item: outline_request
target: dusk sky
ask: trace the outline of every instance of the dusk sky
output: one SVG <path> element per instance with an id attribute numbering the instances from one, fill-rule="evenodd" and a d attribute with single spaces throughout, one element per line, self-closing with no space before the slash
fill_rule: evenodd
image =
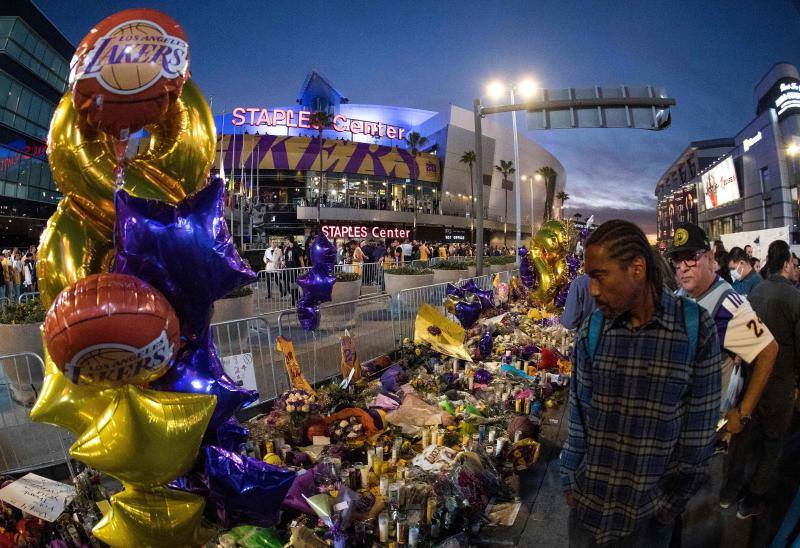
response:
<path id="1" fill-rule="evenodd" d="M 649 233 L 655 233 L 655 182 L 692 140 L 733 136 L 755 116 L 753 87 L 775 62 L 785 61 L 800 66 L 800 13 L 792 0 L 612 1 L 443 2 L 335 1 L 278 2 L 274 1 L 36 0 L 37 4 L 75 45 L 97 21 L 122 9 L 145 6 L 167 12 L 185 27 L 190 46 L 192 75 L 208 98 L 213 96 L 216 113 L 236 105 L 291 105 L 308 70 L 317 69 L 352 101 L 444 111 L 450 102 L 469 109 L 475 96 L 485 96 L 485 85 L 494 78 L 515 80 L 528 75 L 544 88 L 637 85 L 661 85 L 677 100 L 671 128 L 661 132 L 634 130 L 556 130 L 529 134 L 562 161 L 567 173 L 568 212 L 595 213 L 597 221 L 620 216 L 637 222 Z"/>

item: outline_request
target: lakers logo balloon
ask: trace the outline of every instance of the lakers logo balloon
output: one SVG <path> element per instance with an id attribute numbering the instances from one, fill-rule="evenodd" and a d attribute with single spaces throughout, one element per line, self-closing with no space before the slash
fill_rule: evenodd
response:
<path id="1" fill-rule="evenodd" d="M 168 16 L 152 10 L 126 10 L 103 20 L 81 41 L 71 65 L 70 84 L 53 117 L 48 138 L 48 158 L 54 180 L 64 196 L 42 236 L 37 274 L 43 303 L 49 308 L 43 330 L 45 346 L 45 381 L 31 414 L 33 420 L 63 426 L 78 436 L 70 455 L 121 480 L 125 490 L 111 498 L 111 510 L 94 529 L 95 536 L 113 546 L 179 546 L 204 543 L 199 521 L 206 501 L 198 495 L 177 491 L 163 486 L 192 467 L 217 404 L 217 395 L 150 389 L 173 369 L 183 349 L 177 312 L 164 293 L 134 275 L 109 273 L 114 260 L 115 194 L 120 188 L 130 195 L 173 204 L 204 188 L 213 157 L 215 130 L 210 110 L 198 88 L 188 78 L 189 49 L 182 27 Z M 146 140 L 132 157 L 121 156 L 119 143 L 141 128 L 146 128 Z"/>

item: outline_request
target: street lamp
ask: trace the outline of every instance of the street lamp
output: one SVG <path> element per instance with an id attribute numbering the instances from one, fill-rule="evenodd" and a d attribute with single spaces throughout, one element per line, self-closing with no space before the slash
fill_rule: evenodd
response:
<path id="1" fill-rule="evenodd" d="M 515 221 L 516 225 L 515 252 L 518 258 L 518 251 L 521 244 L 521 206 L 520 173 L 521 168 L 519 160 L 519 151 L 517 129 L 516 111 L 512 111 L 512 123 L 515 173 Z M 498 81 L 493 82 L 488 86 L 487 91 L 490 97 L 494 99 L 500 99 L 507 90 L 509 91 L 511 104 L 515 105 L 515 91 L 524 99 L 531 98 L 537 87 L 533 79 L 527 78 L 515 84 L 504 84 Z"/>

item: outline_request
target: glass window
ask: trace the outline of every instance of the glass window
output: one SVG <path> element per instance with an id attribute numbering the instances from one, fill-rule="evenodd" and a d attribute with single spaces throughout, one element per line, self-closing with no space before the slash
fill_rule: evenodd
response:
<path id="1" fill-rule="evenodd" d="M 0 39 L 0 49 L 4 50 L 12 57 L 28 68 L 38 76 L 62 92 L 66 87 L 66 82 L 68 73 L 66 63 L 52 47 L 19 18 L 14 18 L 10 20 L 13 25 L 9 39 Z M 0 27 L 0 32 L 10 24 L 4 21 L 4 27 Z"/>

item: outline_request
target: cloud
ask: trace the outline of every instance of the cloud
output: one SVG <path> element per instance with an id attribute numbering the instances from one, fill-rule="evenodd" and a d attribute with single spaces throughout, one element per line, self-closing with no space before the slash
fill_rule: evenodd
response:
<path id="1" fill-rule="evenodd" d="M 654 237 L 657 231 L 657 219 L 655 209 L 621 209 L 618 207 L 591 207 L 587 208 L 579 207 L 574 207 L 570 205 L 571 199 L 565 206 L 563 213 L 563 218 L 570 218 L 576 213 L 581 213 L 584 219 L 591 215 L 594 215 L 594 222 L 599 224 L 612 219 L 623 219 L 632 222 L 638 226 L 650 237 Z"/>

